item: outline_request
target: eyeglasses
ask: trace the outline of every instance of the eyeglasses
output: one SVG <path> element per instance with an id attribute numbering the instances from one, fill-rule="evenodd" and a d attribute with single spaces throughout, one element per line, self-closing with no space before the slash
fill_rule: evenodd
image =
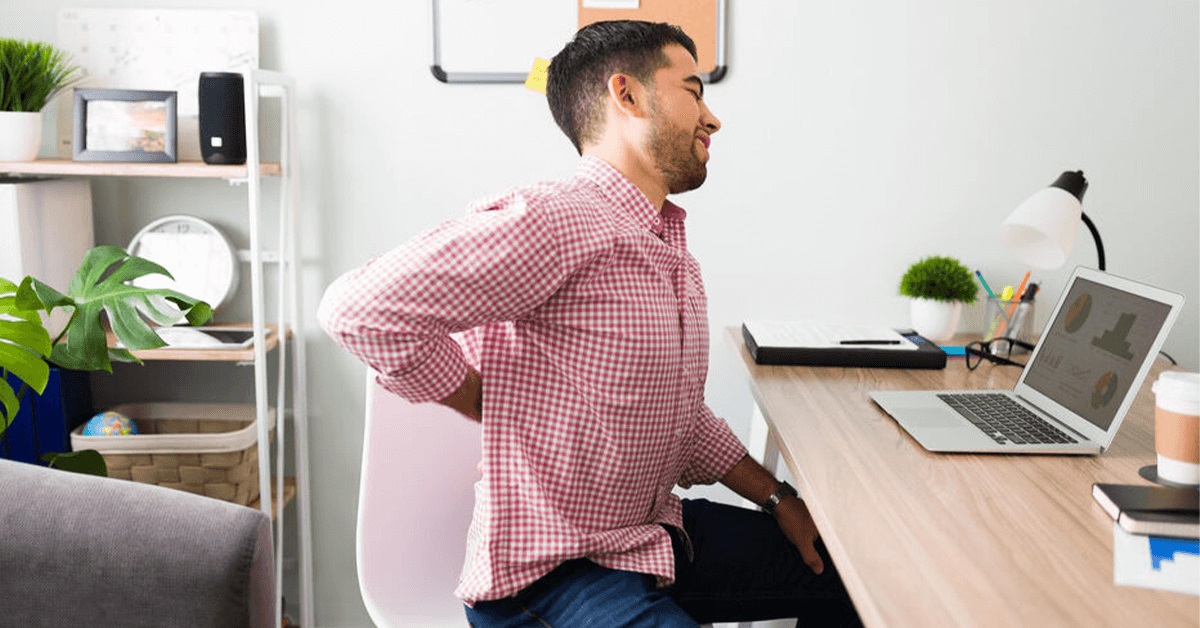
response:
<path id="1" fill-rule="evenodd" d="M 969 343 L 965 346 L 965 358 L 967 369 L 974 370 L 985 360 L 998 364 L 1024 367 L 1025 364 L 1010 359 L 1013 348 L 1020 348 L 1030 351 L 1034 350 L 1034 344 L 1011 338 L 1002 337 L 987 341 L 977 341 Z"/>

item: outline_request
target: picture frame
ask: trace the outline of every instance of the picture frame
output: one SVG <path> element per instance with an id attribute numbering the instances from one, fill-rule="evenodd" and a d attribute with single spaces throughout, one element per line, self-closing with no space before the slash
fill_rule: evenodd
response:
<path id="1" fill-rule="evenodd" d="M 80 161 L 173 163 L 177 161 L 177 91 L 160 91 L 88 88 L 74 90 L 74 119 L 73 160 Z"/>

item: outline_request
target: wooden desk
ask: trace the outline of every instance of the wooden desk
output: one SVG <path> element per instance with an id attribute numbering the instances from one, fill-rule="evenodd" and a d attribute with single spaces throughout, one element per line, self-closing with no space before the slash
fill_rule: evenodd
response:
<path id="1" fill-rule="evenodd" d="M 913 370 L 758 366 L 747 353 L 737 328 L 726 334 L 746 366 L 753 395 L 865 623 L 869 626 L 1193 626 L 1200 624 L 1200 602 L 1193 596 L 1113 585 L 1113 522 L 1091 497 L 1092 482 L 1144 483 L 1136 471 L 1153 460 L 1153 394 L 1144 385 L 1110 448 L 1100 456 L 1062 456 L 934 454 L 925 450 L 867 397 L 876 389 L 1010 389 L 1020 372 L 1014 367 L 984 365 L 972 373 L 959 358 L 951 358 L 946 370 Z M 1164 367 L 1158 364 L 1150 376 L 1150 382 Z"/>

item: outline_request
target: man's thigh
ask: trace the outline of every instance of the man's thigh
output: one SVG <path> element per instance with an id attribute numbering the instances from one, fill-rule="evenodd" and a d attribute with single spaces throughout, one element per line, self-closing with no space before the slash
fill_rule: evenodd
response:
<path id="1" fill-rule="evenodd" d="M 552 628 L 590 626 L 598 628 L 635 627 L 695 628 L 697 624 L 669 597 L 655 587 L 654 577 L 648 575 L 605 568 L 584 559 L 568 561 L 514 597 L 477 603 L 474 608 L 465 609 L 470 626 L 478 628 L 512 628 L 523 627 Z"/>
<path id="2" fill-rule="evenodd" d="M 817 549 L 824 562 L 824 572 L 818 576 L 804 563 L 798 551 L 784 535 L 770 514 L 703 500 L 684 500 L 683 514 L 684 526 L 693 544 L 693 557 L 690 561 L 676 538 L 676 582 L 667 593 L 697 621 L 706 623 L 761 620 L 796 616 L 805 624 L 824 626 L 859 625 L 859 621 L 834 565 L 822 543 L 818 542 Z"/>

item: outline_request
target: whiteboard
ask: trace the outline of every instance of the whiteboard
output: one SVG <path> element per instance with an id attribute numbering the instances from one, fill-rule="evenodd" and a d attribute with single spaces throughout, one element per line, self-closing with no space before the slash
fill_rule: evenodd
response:
<path id="1" fill-rule="evenodd" d="M 559 51 L 576 31 L 577 13 L 575 0 L 433 0 L 434 58 L 431 69 L 435 77 L 445 82 L 524 82 L 536 58 L 549 59 Z"/>
<path id="2" fill-rule="evenodd" d="M 256 14 L 246 11 L 150 9 L 63 9 L 58 16 L 58 43 L 81 69 L 81 81 L 74 87 L 173 91 L 177 92 L 177 148 L 179 161 L 197 161 L 201 160 L 198 124 L 198 85 L 200 72 L 218 71 L 239 72 L 257 68 L 259 63 L 259 26 Z M 68 159 L 72 158 L 73 110 L 68 97 L 58 104 L 58 155 Z"/>
<path id="3" fill-rule="evenodd" d="M 606 19 L 640 19 L 668 22 L 682 26 L 696 41 L 701 60 L 701 78 L 709 83 L 718 81 L 725 74 L 725 0 L 509 0 L 432 0 L 433 60 L 431 71 L 438 80 L 445 82 L 490 83 L 524 83 L 536 59 L 552 59 L 582 25 Z"/>

